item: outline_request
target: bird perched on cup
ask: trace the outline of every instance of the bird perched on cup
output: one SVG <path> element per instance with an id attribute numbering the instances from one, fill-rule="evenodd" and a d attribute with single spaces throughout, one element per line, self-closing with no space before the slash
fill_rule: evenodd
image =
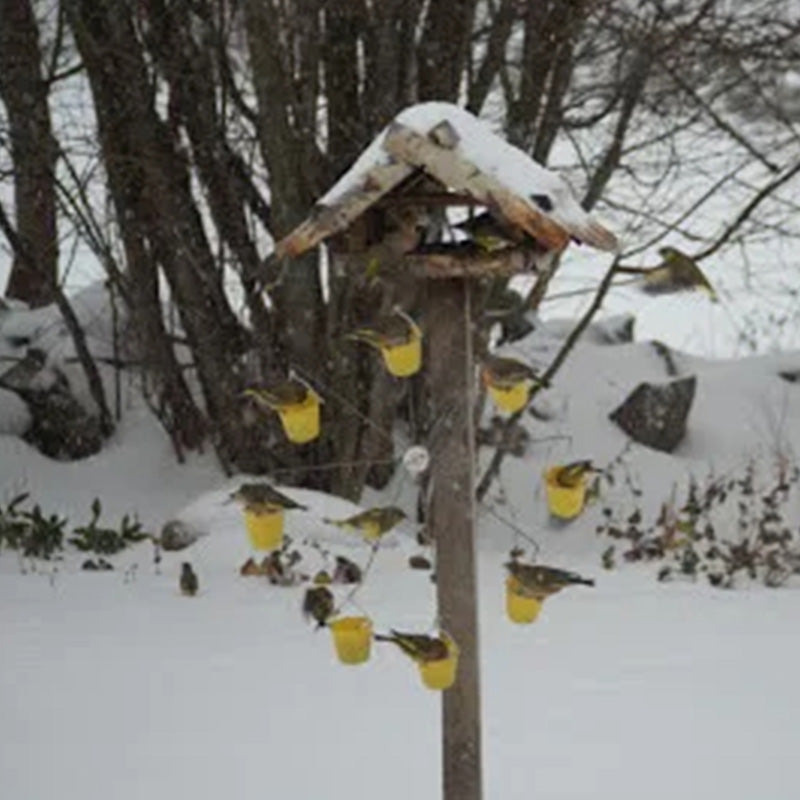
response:
<path id="1" fill-rule="evenodd" d="M 251 387 L 244 390 L 241 395 L 251 399 L 259 406 L 274 411 L 279 411 L 288 407 L 302 405 L 308 398 L 312 390 L 307 384 L 293 377 L 291 377 L 283 381 L 266 387 Z"/>
<path id="2" fill-rule="evenodd" d="M 417 662 L 424 663 L 446 659 L 450 654 L 450 648 L 447 638 L 443 636 L 435 637 L 424 634 L 405 633 L 391 630 L 390 635 L 381 635 L 377 633 L 374 637 L 375 641 L 384 642 L 391 642 L 401 649 L 404 653 Z"/>
<path id="3" fill-rule="evenodd" d="M 559 591 L 567 586 L 576 585 L 595 586 L 594 580 L 585 578 L 574 572 L 548 566 L 526 563 L 513 558 L 505 566 L 509 573 L 517 582 L 516 591 L 520 594 L 538 599 L 542 599 Z"/>
<path id="4" fill-rule="evenodd" d="M 302 613 L 306 619 L 313 619 L 317 624 L 317 629 L 325 627 L 328 621 L 333 614 L 335 609 L 335 601 L 332 592 L 324 584 L 307 589 L 304 596 L 302 607 Z"/>
<path id="5" fill-rule="evenodd" d="M 367 540 L 374 542 L 406 518 L 405 512 L 394 506 L 371 508 L 350 517 L 339 520 L 324 518 L 323 522 L 334 525 L 340 528 L 359 533 Z"/>
<path id="6" fill-rule="evenodd" d="M 533 384 L 544 385 L 542 381 L 534 369 L 524 362 L 513 358 L 490 355 L 482 361 L 481 372 L 484 382 L 489 385 L 502 389 L 509 389 L 527 381 Z"/>
<path id="7" fill-rule="evenodd" d="M 185 596 L 195 596 L 199 588 L 199 581 L 197 576 L 189 562 L 182 562 L 179 584 L 181 593 Z"/>
<path id="8" fill-rule="evenodd" d="M 268 513 L 280 510 L 308 510 L 308 507 L 293 500 L 266 482 L 243 483 L 237 490 L 230 494 L 228 502 L 233 501 L 237 502 L 246 510 L 257 514 L 262 513 Z"/>
<path id="9" fill-rule="evenodd" d="M 596 470 L 591 460 L 580 460 L 556 467 L 552 473 L 552 479 L 560 486 L 564 488 L 574 488 L 578 486 L 587 474 Z"/>
<path id="10" fill-rule="evenodd" d="M 420 331 L 411 318 L 398 310 L 394 310 L 392 313 L 381 315 L 369 325 L 359 328 L 348 334 L 346 338 L 366 343 L 377 348 L 395 347 L 408 344 L 411 340 L 420 336 Z"/>

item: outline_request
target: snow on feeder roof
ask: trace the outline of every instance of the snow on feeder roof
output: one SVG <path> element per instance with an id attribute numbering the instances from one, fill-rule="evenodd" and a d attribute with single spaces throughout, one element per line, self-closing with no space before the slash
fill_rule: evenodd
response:
<path id="1" fill-rule="evenodd" d="M 487 124 L 466 111 L 450 103 L 430 102 L 406 108 L 378 135 L 347 172 L 317 203 L 310 216 L 276 246 L 276 256 L 298 256 L 329 237 L 345 230 L 366 210 L 420 169 L 448 190 L 469 197 L 522 230 L 546 250 L 562 250 L 572 238 L 603 250 L 614 251 L 618 248 L 616 237 L 582 208 L 564 180 L 491 131 Z"/>

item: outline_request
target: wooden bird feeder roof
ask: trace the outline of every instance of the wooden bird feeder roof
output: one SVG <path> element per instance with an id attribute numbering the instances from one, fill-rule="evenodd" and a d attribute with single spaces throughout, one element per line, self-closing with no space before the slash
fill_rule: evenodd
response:
<path id="1" fill-rule="evenodd" d="M 417 173 L 423 172 L 443 188 L 438 198 L 427 196 L 425 202 L 435 201 L 442 205 L 480 205 L 517 227 L 534 239 L 543 250 L 560 252 L 573 239 L 603 250 L 616 251 L 618 247 L 616 237 L 581 207 L 564 180 L 491 131 L 487 125 L 465 110 L 448 103 L 432 102 L 406 108 L 380 133 L 349 170 L 317 203 L 308 218 L 276 245 L 276 257 L 296 257 L 328 238 L 345 231 L 363 214 Z M 482 261 L 493 258 L 490 253 L 478 258 L 462 253 L 458 255 L 409 254 L 405 258 L 414 273 L 427 271 L 415 260 L 432 261 L 460 259 L 462 274 L 497 271 Z M 524 268 L 524 259 L 511 252 L 505 271 L 518 271 Z M 391 202 L 403 203 L 402 195 L 392 195 Z"/>

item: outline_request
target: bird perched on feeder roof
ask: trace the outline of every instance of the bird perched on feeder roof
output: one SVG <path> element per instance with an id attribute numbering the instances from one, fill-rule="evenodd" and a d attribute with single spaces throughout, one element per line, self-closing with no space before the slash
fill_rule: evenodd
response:
<path id="1" fill-rule="evenodd" d="M 307 619 L 312 618 L 317 624 L 317 628 L 324 627 L 334 612 L 335 608 L 335 602 L 333 594 L 325 585 L 310 588 L 305 592 L 302 608 L 303 615 Z"/>
<path id="2" fill-rule="evenodd" d="M 521 562 L 514 558 L 505 565 L 508 571 L 518 582 L 518 593 L 539 599 L 555 593 L 569 585 L 581 585 L 594 586 L 594 580 L 584 578 L 576 573 L 557 568 Z"/>
<path id="3" fill-rule="evenodd" d="M 423 634 L 404 633 L 392 630 L 390 635 L 374 635 L 375 641 L 390 642 L 399 647 L 403 652 L 414 660 L 423 663 L 442 660 L 448 658 L 450 654 L 450 650 L 447 640 L 443 637 L 435 637 Z"/>
<path id="4" fill-rule="evenodd" d="M 419 330 L 410 318 L 397 310 L 392 313 L 380 316 L 370 325 L 358 329 L 347 335 L 347 338 L 364 342 L 378 348 L 387 347 L 397 347 L 408 343 L 415 337 L 420 335 Z"/>
<path id="5" fill-rule="evenodd" d="M 555 469 L 553 473 L 553 478 L 558 485 L 565 488 L 576 488 L 587 474 L 595 469 L 591 460 L 581 460 L 566 464 Z"/>
<path id="6" fill-rule="evenodd" d="M 199 580 L 190 563 L 183 561 L 179 581 L 180 591 L 185 596 L 195 596 L 199 587 Z"/>
<path id="7" fill-rule="evenodd" d="M 541 380 L 534 369 L 523 362 L 513 358 L 497 356 L 489 356 L 482 361 L 481 371 L 485 383 L 503 389 L 508 389 L 524 382 L 530 382 L 543 385 Z"/>
<path id="8" fill-rule="evenodd" d="M 394 506 L 372 508 L 347 518 L 339 520 L 324 518 L 323 522 L 348 530 L 360 533 L 368 540 L 374 541 L 393 528 L 406 517 L 405 512 Z"/>
<path id="9" fill-rule="evenodd" d="M 228 498 L 239 503 L 247 510 L 257 514 L 274 512 L 280 510 L 308 510 L 307 506 L 298 503 L 282 493 L 266 482 L 244 483 Z"/>

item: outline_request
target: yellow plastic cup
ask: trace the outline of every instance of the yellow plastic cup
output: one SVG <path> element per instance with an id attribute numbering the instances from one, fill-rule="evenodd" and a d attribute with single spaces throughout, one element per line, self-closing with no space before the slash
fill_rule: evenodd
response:
<path id="1" fill-rule="evenodd" d="M 320 399 L 313 391 L 309 390 L 307 395 L 301 403 L 283 406 L 278 411 L 285 433 L 290 441 L 297 444 L 303 444 L 318 438 L 320 431 Z"/>
<path id="2" fill-rule="evenodd" d="M 342 617 L 329 623 L 337 656 L 342 663 L 350 665 L 356 665 L 366 662 L 370 656 L 373 630 L 371 621 L 366 617 Z"/>
<path id="3" fill-rule="evenodd" d="M 575 487 L 566 487 L 559 485 L 555 478 L 560 466 L 555 466 L 548 469 L 545 473 L 545 481 L 548 509 L 553 516 L 565 519 L 571 519 L 579 515 L 584 508 L 586 493 L 586 483 L 583 477 Z"/>
<path id="4" fill-rule="evenodd" d="M 421 661 L 417 662 L 423 684 L 428 688 L 434 690 L 445 690 L 450 688 L 455 681 L 457 674 L 459 649 L 453 640 L 447 639 L 449 654 L 448 658 L 425 662 Z"/>
<path id="5" fill-rule="evenodd" d="M 495 386 L 491 384 L 487 384 L 488 391 L 494 403 L 503 411 L 509 413 L 514 413 L 524 408 L 528 401 L 530 393 L 530 384 L 526 381 L 522 381 L 509 388 L 503 388 Z"/>
<path id="6" fill-rule="evenodd" d="M 263 513 L 256 513 L 252 511 L 245 511 L 245 523 L 251 546 L 256 550 L 265 550 L 269 551 L 279 549 L 283 543 L 284 511 L 280 509 L 273 512 Z"/>
<path id="7" fill-rule="evenodd" d="M 506 608 L 508 619 L 517 624 L 529 624 L 534 622 L 539 616 L 544 599 L 526 596 L 521 592 L 519 581 L 513 576 L 509 576 L 506 581 Z"/>
<path id="8" fill-rule="evenodd" d="M 414 375 L 420 370 L 422 361 L 422 349 L 421 332 L 415 324 L 412 329 L 412 337 L 407 343 L 393 346 L 384 346 L 380 348 L 386 367 L 391 374 L 397 377 L 408 377 Z"/>

